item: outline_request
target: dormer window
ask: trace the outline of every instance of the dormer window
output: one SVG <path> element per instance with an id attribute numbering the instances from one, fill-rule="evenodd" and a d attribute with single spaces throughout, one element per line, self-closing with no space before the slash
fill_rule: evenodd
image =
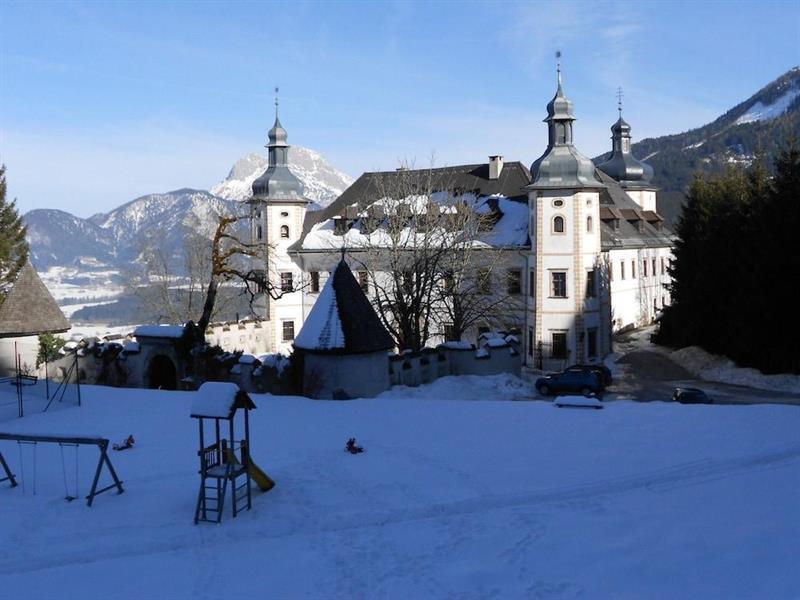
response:
<path id="1" fill-rule="evenodd" d="M 282 225 L 280 228 L 280 237 L 283 239 L 288 239 L 290 236 L 289 227 L 286 225 Z"/>

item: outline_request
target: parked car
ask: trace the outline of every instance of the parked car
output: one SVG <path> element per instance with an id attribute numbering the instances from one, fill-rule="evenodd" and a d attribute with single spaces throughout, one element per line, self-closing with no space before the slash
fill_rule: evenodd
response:
<path id="1" fill-rule="evenodd" d="M 611 371 L 607 366 L 600 364 L 575 364 L 564 370 L 567 371 L 584 371 L 597 373 L 604 387 L 606 387 L 612 383 L 612 375 Z"/>
<path id="2" fill-rule="evenodd" d="M 555 394 L 563 392 L 577 392 L 587 396 L 593 393 L 598 395 L 602 393 L 604 387 L 599 375 L 592 371 L 576 370 L 550 374 L 536 380 L 535 386 L 538 392 L 543 395 Z"/>
<path id="3" fill-rule="evenodd" d="M 679 388 L 674 389 L 672 400 L 682 403 L 692 404 L 697 403 L 713 403 L 713 400 L 702 390 L 695 388 Z"/>

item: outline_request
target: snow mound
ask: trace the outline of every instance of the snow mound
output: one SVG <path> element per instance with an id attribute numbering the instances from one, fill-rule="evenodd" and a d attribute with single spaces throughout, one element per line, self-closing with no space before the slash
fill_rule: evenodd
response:
<path id="1" fill-rule="evenodd" d="M 787 374 L 767 375 L 756 369 L 750 368 L 737 367 L 735 363 L 726 357 L 711 354 L 696 346 L 690 346 L 670 353 L 670 358 L 676 363 L 705 380 L 744 386 L 771 391 L 794 393 L 800 393 L 800 376 Z"/>

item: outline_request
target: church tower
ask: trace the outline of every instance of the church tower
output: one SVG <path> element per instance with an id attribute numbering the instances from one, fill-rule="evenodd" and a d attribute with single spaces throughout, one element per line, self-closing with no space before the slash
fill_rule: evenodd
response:
<path id="1" fill-rule="evenodd" d="M 617 181 L 630 197 L 644 210 L 656 212 L 656 188 L 650 183 L 654 172 L 651 166 L 639 160 L 633 155 L 631 147 L 631 126 L 622 118 L 622 93 L 620 88 L 618 95 L 618 119 L 611 128 L 612 136 L 612 152 L 609 158 L 598 166 L 599 169 Z"/>
<path id="2" fill-rule="evenodd" d="M 607 353 L 608 325 L 602 298 L 606 295 L 601 258 L 600 193 L 606 186 L 598 179 L 593 162 L 580 153 L 573 143 L 574 105 L 564 94 L 559 61 L 556 94 L 547 106 L 548 147 L 531 166 L 532 183 L 527 188 L 529 200 L 531 251 L 528 257 L 528 274 L 533 294 L 528 297 L 525 365 L 538 369 L 559 369 L 573 363 L 599 360 Z"/>
<path id="3" fill-rule="evenodd" d="M 254 307 L 258 315 L 268 321 L 268 347 L 270 352 L 286 351 L 290 348 L 302 320 L 302 298 L 299 290 L 302 273 L 289 257 L 288 248 L 300 238 L 306 210 L 310 200 L 304 197 L 304 184 L 289 170 L 289 153 L 288 136 L 279 119 L 278 109 L 279 105 L 276 87 L 275 112 L 275 123 L 268 133 L 268 169 L 252 183 L 252 196 L 248 201 L 250 208 L 252 242 L 263 247 L 262 257 L 255 259 L 254 270 L 262 272 L 265 280 L 270 284 L 259 291 Z M 273 289 L 272 296 L 281 296 L 276 299 L 270 296 L 268 288 Z"/>

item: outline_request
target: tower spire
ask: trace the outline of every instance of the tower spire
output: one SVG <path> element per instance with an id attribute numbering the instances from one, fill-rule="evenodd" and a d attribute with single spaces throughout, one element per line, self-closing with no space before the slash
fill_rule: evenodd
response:
<path id="1" fill-rule="evenodd" d="M 556 50 L 557 72 L 557 83 L 560 88 L 562 84 L 561 65 L 561 58 L 562 54 L 560 50 Z"/>

